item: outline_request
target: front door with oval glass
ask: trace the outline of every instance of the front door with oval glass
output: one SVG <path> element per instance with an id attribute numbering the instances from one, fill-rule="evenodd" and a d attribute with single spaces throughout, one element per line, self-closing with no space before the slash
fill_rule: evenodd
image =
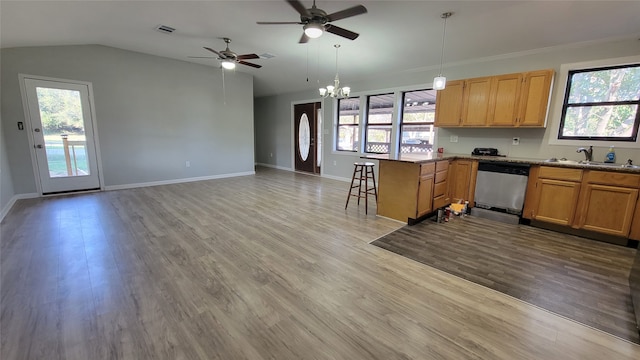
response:
<path id="1" fill-rule="evenodd" d="M 42 194 L 46 194 L 99 189 L 100 185 L 89 92 L 89 84 L 55 81 L 24 77 L 24 86 L 34 149 L 37 174 Z"/>
<path id="2" fill-rule="evenodd" d="M 320 113 L 321 105 L 318 101 L 317 103 L 298 104 L 294 105 L 295 127 L 294 144 L 295 142 L 295 167 L 296 171 L 302 171 L 319 174 L 320 170 L 321 159 L 320 155 L 321 149 L 321 120 Z"/>

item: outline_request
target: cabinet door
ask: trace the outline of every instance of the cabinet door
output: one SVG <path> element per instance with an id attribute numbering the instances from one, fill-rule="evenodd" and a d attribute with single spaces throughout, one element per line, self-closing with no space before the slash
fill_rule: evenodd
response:
<path id="1" fill-rule="evenodd" d="M 628 237 L 638 196 L 638 189 L 592 184 L 586 184 L 581 195 L 577 225 L 578 228 L 619 236 Z"/>
<path id="2" fill-rule="evenodd" d="M 517 126 L 524 127 L 544 127 L 545 125 L 554 70 L 550 69 L 525 73 L 522 85 L 520 100 L 520 108 L 517 122 Z"/>
<path id="3" fill-rule="evenodd" d="M 481 127 L 486 126 L 488 118 L 491 89 L 491 77 L 469 79 L 465 81 L 463 100 L 462 119 L 462 126 Z"/>
<path id="4" fill-rule="evenodd" d="M 448 82 L 445 89 L 437 91 L 436 105 L 435 124 L 436 127 L 458 126 L 460 125 L 463 99 L 464 81 L 460 80 Z"/>
<path id="5" fill-rule="evenodd" d="M 420 177 L 418 192 L 417 210 L 417 214 L 416 218 L 427 214 L 433 211 L 432 203 L 433 201 L 433 196 L 434 174 L 432 173 Z"/>
<path id="6" fill-rule="evenodd" d="M 493 77 L 491 96 L 489 118 L 489 125 L 493 126 L 512 127 L 516 125 L 516 121 L 520 104 L 519 102 L 522 77 L 520 73 L 497 76 Z"/>
<path id="7" fill-rule="evenodd" d="M 577 205 L 580 188 L 581 183 L 547 179 L 539 179 L 536 185 L 537 189 L 536 199 L 537 203 L 532 217 L 536 220 L 562 225 L 572 225 Z"/>
<path id="8" fill-rule="evenodd" d="M 632 220 L 631 228 L 629 236 L 630 239 L 635 240 L 640 240 L 640 195 L 637 201 L 636 206 L 634 213 L 634 216 Z"/>
<path id="9" fill-rule="evenodd" d="M 449 174 L 448 178 L 449 196 L 451 203 L 456 203 L 461 200 L 464 201 L 472 201 L 469 197 L 471 183 L 472 161 L 468 160 L 454 160 L 449 167 Z"/>

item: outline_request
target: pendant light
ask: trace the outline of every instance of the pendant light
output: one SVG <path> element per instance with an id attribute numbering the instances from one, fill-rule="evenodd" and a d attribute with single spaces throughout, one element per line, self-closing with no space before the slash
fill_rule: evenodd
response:
<path id="1" fill-rule="evenodd" d="M 339 44 L 333 45 L 336 49 L 336 75 L 334 81 L 334 85 L 329 85 L 325 88 L 319 88 L 319 93 L 322 98 L 330 97 L 339 98 L 344 97 L 348 97 L 350 93 L 350 87 L 344 87 L 340 88 L 340 85 L 338 71 L 338 50 L 340 46 Z"/>
<path id="2" fill-rule="evenodd" d="M 444 51 L 445 45 L 446 23 L 447 19 L 453 15 L 453 12 L 446 12 L 441 15 L 441 19 L 444 19 L 441 54 L 440 65 L 439 75 L 433 79 L 433 90 L 440 90 L 445 89 L 446 85 L 446 77 L 442 76 L 442 71 Z"/>

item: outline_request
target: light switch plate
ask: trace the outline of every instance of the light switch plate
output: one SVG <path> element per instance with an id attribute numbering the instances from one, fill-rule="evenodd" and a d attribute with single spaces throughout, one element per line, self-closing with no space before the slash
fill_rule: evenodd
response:
<path id="1" fill-rule="evenodd" d="M 458 136 L 454 135 L 451 135 L 450 138 L 450 142 L 453 143 L 457 143 L 458 141 Z"/>

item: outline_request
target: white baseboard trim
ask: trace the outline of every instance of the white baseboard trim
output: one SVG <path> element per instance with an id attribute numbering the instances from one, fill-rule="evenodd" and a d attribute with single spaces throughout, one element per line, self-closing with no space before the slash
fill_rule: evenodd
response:
<path id="1" fill-rule="evenodd" d="M 17 200 L 26 199 L 36 198 L 40 197 L 40 195 L 36 193 L 27 193 L 25 194 L 18 194 L 13 196 L 2 210 L 0 213 L 0 222 L 1 222 L 11 209 L 16 202 Z"/>
<path id="2" fill-rule="evenodd" d="M 233 173 L 209 176 L 197 177 L 159 181 L 140 183 L 127 184 L 119 185 L 105 186 L 105 190 L 108 191 L 128 189 L 155 186 L 175 184 L 182 183 L 198 181 L 210 180 L 234 177 L 244 176 L 255 175 L 255 171 L 246 171 L 248 172 Z"/>
<path id="3" fill-rule="evenodd" d="M 254 165 L 261 166 L 271 168 L 288 171 L 294 171 L 294 169 L 286 167 L 279 166 L 271 164 L 261 163 L 257 163 Z"/>
<path id="4" fill-rule="evenodd" d="M 347 182 L 351 182 L 351 178 L 347 178 L 330 175 L 324 174 L 323 173 L 322 177 L 339 181 Z"/>

